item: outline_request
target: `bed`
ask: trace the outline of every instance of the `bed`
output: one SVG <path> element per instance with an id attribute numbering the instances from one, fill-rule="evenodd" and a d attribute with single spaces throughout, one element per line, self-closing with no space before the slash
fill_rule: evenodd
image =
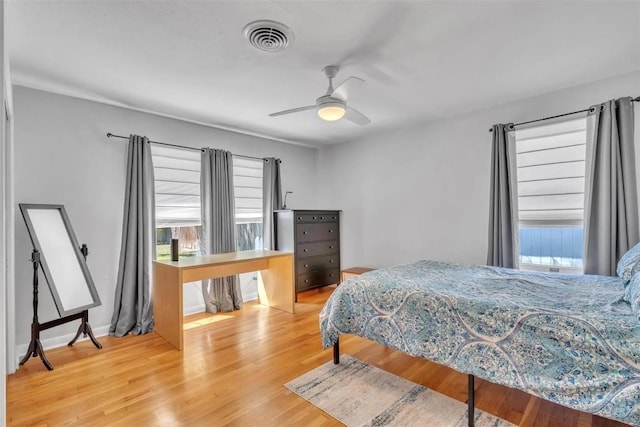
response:
<path id="1" fill-rule="evenodd" d="M 634 425 L 640 425 L 640 321 L 628 302 L 630 287 L 625 279 L 616 277 L 527 272 L 496 267 L 463 265 L 432 261 L 420 261 L 407 265 L 377 270 L 350 279 L 341 284 L 327 301 L 320 314 L 320 326 L 324 348 L 334 346 L 334 363 L 338 362 L 340 334 L 352 334 L 369 339 L 411 355 L 427 359 L 470 375 L 470 393 L 474 376 L 496 383 L 519 389 L 559 404 Z M 633 280 L 640 293 L 640 273 Z M 470 395 L 470 414 L 473 406 Z"/>

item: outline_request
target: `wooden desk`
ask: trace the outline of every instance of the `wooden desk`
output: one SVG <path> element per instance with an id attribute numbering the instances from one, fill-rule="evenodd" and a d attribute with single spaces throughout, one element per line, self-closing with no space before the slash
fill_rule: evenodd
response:
<path id="1" fill-rule="evenodd" d="M 206 279 L 222 277 L 254 271 L 258 271 L 258 294 L 260 303 L 294 314 L 295 289 L 293 277 L 293 254 L 288 252 L 256 250 L 192 257 L 185 257 L 176 262 L 172 261 L 153 261 L 153 284 L 152 297 L 154 309 L 154 331 L 180 350 L 183 350 L 183 287 L 185 283 Z"/>

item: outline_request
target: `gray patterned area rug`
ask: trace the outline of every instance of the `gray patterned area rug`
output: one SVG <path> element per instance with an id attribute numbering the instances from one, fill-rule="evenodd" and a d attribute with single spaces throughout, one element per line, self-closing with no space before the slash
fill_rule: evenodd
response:
<path id="1" fill-rule="evenodd" d="M 346 355 L 342 355 L 340 365 L 335 365 L 331 361 L 286 384 L 287 388 L 348 426 L 400 426 L 467 427 L 467 405 L 461 402 L 409 381 Z M 475 427 L 503 427 L 515 426 L 507 421 L 475 409 Z"/>

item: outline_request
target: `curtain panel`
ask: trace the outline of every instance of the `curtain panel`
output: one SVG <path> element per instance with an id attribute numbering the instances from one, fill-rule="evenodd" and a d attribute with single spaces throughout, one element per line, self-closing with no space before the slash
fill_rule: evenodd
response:
<path id="1" fill-rule="evenodd" d="M 617 262 L 623 254 L 640 240 L 634 144 L 634 106 L 629 96 L 590 107 L 587 119 L 587 146 L 585 184 L 584 253 L 584 274 L 616 275 Z"/>
<path id="2" fill-rule="evenodd" d="M 152 277 L 152 261 L 155 257 L 155 209 L 154 176 L 149 140 L 145 137 L 132 134 L 129 139 L 128 148 L 122 239 L 113 313 L 109 334 L 120 337 L 129 333 L 136 334 L 144 334 L 153 330 L 153 319 L 151 295 Z"/>
<path id="3" fill-rule="evenodd" d="M 282 196 L 280 166 L 280 160 L 273 158 L 264 158 L 263 173 L 263 241 L 264 249 L 275 250 L 275 234 L 274 211 L 282 208 Z"/>
<path id="4" fill-rule="evenodd" d="M 201 154 L 201 202 L 203 239 L 202 246 L 206 254 L 236 252 L 235 215 L 235 209 L 233 175 L 233 164 L 232 153 L 227 151 L 205 148 Z M 238 275 L 206 280 L 202 280 L 202 292 L 207 313 L 215 313 L 222 311 L 231 311 L 242 308 L 242 297 Z"/>
<path id="5" fill-rule="evenodd" d="M 487 265 L 514 268 L 519 268 L 518 247 L 519 243 L 518 218 L 517 175 L 514 124 L 497 124 L 492 127 L 492 150 L 490 194 L 489 228 Z"/>

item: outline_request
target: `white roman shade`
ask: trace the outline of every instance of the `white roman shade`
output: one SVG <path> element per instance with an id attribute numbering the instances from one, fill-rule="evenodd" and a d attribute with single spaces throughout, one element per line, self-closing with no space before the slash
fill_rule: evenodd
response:
<path id="1" fill-rule="evenodd" d="M 156 215 L 156 228 L 197 226 L 201 224 L 200 199 L 200 186 L 201 154 L 199 150 L 184 149 L 152 144 L 152 155 L 155 179 Z M 263 159 L 250 159 L 238 156 L 233 156 L 234 191 L 235 195 L 235 215 L 237 224 L 262 222 L 262 187 Z"/>
<path id="2" fill-rule="evenodd" d="M 581 118 L 516 131 L 517 170 L 518 188 L 519 219 L 521 226 L 574 226 L 582 224 L 584 213 L 585 162 L 586 152 L 586 118 Z"/>
<path id="3" fill-rule="evenodd" d="M 201 154 L 199 150 L 184 149 L 152 144 L 151 148 L 155 179 L 156 228 L 169 227 L 179 227 L 196 226 L 201 224 L 200 199 L 200 184 Z"/>
<path id="4" fill-rule="evenodd" d="M 262 212 L 263 182 L 263 159 L 250 159 L 234 155 L 233 160 L 234 188 L 235 194 L 235 208 L 236 224 L 251 223 L 261 223 L 263 214 Z"/>

